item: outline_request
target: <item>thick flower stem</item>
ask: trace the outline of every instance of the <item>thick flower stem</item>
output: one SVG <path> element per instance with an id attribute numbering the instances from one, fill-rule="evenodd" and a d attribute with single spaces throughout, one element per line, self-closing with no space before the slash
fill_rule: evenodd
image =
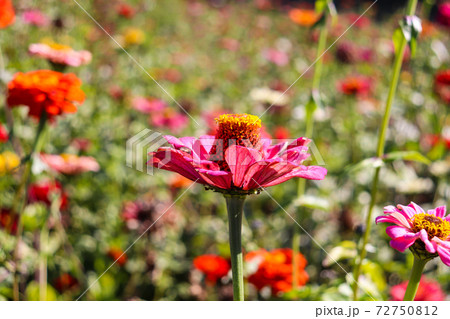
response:
<path id="1" fill-rule="evenodd" d="M 407 40 L 403 37 L 399 45 L 399 49 L 395 57 L 391 82 L 381 127 L 379 132 L 377 148 L 377 157 L 381 159 L 384 155 L 385 142 L 390 116 L 392 106 L 398 85 L 404 54 L 407 44 Z M 380 169 L 380 167 L 377 167 L 374 175 L 371 192 L 371 199 L 365 224 L 365 228 L 362 240 L 360 244 L 359 251 L 355 259 L 353 274 L 354 283 L 352 288 L 353 292 L 353 299 L 358 300 L 358 282 L 363 261 L 366 255 L 366 248 L 371 230 L 372 222 L 372 215 L 376 200 Z M 418 0 L 409 0 L 408 3 L 406 13 L 409 16 L 414 15 L 417 5 Z"/>
<path id="2" fill-rule="evenodd" d="M 326 42 L 328 35 L 328 28 L 326 22 L 320 29 L 319 39 L 316 54 L 318 58 L 315 64 L 313 81 L 312 88 L 312 94 L 318 94 L 313 91 L 319 91 L 320 83 L 321 76 L 323 67 L 323 59 L 320 58 L 324 51 L 326 46 Z M 305 117 L 305 121 L 306 129 L 305 136 L 308 138 L 312 138 L 314 125 L 314 111 L 310 112 L 306 111 Z M 292 244 L 293 256 L 297 256 L 301 242 L 300 237 L 299 228 L 295 226 L 293 232 Z M 298 262 L 297 258 L 293 258 L 293 268 L 292 272 L 293 278 L 293 288 L 295 291 L 298 287 Z M 298 198 L 300 198 L 305 194 L 306 180 L 304 179 L 298 179 Z"/>
<path id="3" fill-rule="evenodd" d="M 243 265 L 243 258 L 241 241 L 242 225 L 242 219 L 245 197 L 237 196 L 225 196 L 227 206 L 229 227 L 229 240 L 231 257 L 233 290 L 233 296 L 235 301 L 244 301 L 244 288 Z"/>
<path id="4" fill-rule="evenodd" d="M 427 260 L 423 260 L 416 257 L 414 257 L 414 261 L 412 270 L 411 271 L 410 279 L 404 296 L 404 301 L 413 301 L 417 292 L 421 277 L 425 266 L 427 262 Z"/>
<path id="5" fill-rule="evenodd" d="M 18 274 L 19 262 L 18 253 L 21 240 L 23 227 L 22 214 L 25 205 L 26 197 L 26 192 L 30 174 L 31 174 L 32 160 L 33 155 L 40 150 L 42 142 L 41 141 L 47 120 L 47 115 L 44 111 L 40 118 L 40 119 L 34 141 L 30 153 L 26 156 L 22 162 L 25 164 L 20 182 L 15 195 L 12 206 L 12 211 L 18 214 L 17 228 L 16 235 L 15 246 L 13 254 L 13 262 L 14 266 L 13 277 L 13 298 L 16 302 L 20 299 L 19 292 L 19 272 Z"/>

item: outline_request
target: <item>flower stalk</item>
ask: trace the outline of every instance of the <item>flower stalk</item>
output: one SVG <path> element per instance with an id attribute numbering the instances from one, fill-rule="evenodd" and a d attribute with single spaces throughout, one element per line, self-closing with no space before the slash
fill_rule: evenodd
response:
<path id="1" fill-rule="evenodd" d="M 382 158 L 384 154 L 385 142 L 392 107 L 398 85 L 405 50 L 407 45 L 407 41 L 405 37 L 402 37 L 395 57 L 392 76 L 381 127 L 379 132 L 376 157 Z M 368 242 L 368 238 L 371 231 L 373 210 L 375 205 L 380 171 L 382 167 L 377 167 L 375 170 L 374 176 L 371 188 L 371 199 L 365 224 L 365 228 L 362 240 L 359 248 L 359 252 L 355 258 L 353 276 L 354 281 L 352 286 L 354 300 L 358 300 L 358 282 L 361 271 L 362 264 L 366 256 L 366 247 Z M 407 6 L 406 15 L 411 16 L 415 14 L 418 0 L 409 0 Z"/>
<path id="2" fill-rule="evenodd" d="M 328 35 L 328 31 L 327 24 L 325 23 L 320 27 L 320 31 L 316 55 L 317 57 L 314 72 L 311 96 L 315 95 L 318 96 L 323 65 L 323 59 L 320 58 L 326 48 L 326 42 Z M 315 109 L 307 109 L 305 113 L 305 125 L 306 127 L 305 136 L 312 139 L 314 124 L 314 113 Z M 293 255 L 295 256 L 299 253 L 300 241 L 300 229 L 295 226 L 293 233 L 292 245 Z M 295 290 L 298 289 L 298 284 L 299 272 L 298 261 L 295 257 L 293 260 L 293 269 L 292 273 L 293 277 L 293 284 L 292 288 Z M 297 198 L 301 198 L 305 194 L 306 180 L 302 179 L 298 179 L 298 185 Z"/>
<path id="3" fill-rule="evenodd" d="M 243 259 L 241 239 L 242 229 L 242 219 L 245 196 L 231 196 L 225 195 L 228 213 L 229 233 L 229 240 L 231 260 L 232 269 L 233 297 L 235 301 L 244 301 L 244 287 L 243 264 Z"/>
<path id="4" fill-rule="evenodd" d="M 425 266 L 428 261 L 429 260 L 424 260 L 419 258 L 415 256 L 414 259 L 413 267 L 411 271 L 410 279 L 405 293 L 403 301 L 413 301 L 417 292 L 421 277 Z"/>

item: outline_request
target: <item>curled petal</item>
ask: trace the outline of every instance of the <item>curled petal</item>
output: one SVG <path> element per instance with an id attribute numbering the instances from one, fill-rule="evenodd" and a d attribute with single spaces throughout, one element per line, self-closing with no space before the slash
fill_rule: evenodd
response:
<path id="1" fill-rule="evenodd" d="M 435 214 L 437 217 L 444 218 L 446 214 L 446 206 L 440 206 L 435 209 Z"/>
<path id="2" fill-rule="evenodd" d="M 450 267 L 450 249 L 444 247 L 440 245 L 437 245 L 437 251 L 439 255 L 440 258 L 444 264 Z"/>
<path id="3" fill-rule="evenodd" d="M 410 231 L 410 230 L 405 228 L 401 226 L 394 225 L 392 226 L 388 226 L 386 229 L 386 231 L 387 235 L 393 239 L 401 237 L 407 234 L 415 234 Z"/>
<path id="4" fill-rule="evenodd" d="M 419 238 L 424 242 L 426 250 L 431 253 L 435 253 L 436 251 L 436 246 L 437 246 L 435 242 L 431 242 L 428 238 L 428 235 L 425 229 L 421 229 L 419 233 Z"/>

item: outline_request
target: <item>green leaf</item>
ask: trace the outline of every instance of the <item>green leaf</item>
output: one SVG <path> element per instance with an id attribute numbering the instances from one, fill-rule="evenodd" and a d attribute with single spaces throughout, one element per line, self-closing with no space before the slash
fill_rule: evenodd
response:
<path id="1" fill-rule="evenodd" d="M 401 159 L 406 161 L 410 161 L 419 162 L 428 165 L 432 162 L 431 161 L 423 155 L 416 151 L 403 151 L 399 152 L 393 152 L 385 155 L 384 157 L 384 161 L 387 162 L 396 160 Z"/>
<path id="2" fill-rule="evenodd" d="M 28 301 L 38 301 L 40 300 L 39 287 L 39 283 L 35 281 L 31 281 L 28 285 L 25 292 Z M 57 300 L 57 293 L 55 289 L 51 286 L 47 284 L 46 301 L 53 301 Z"/>
<path id="3" fill-rule="evenodd" d="M 354 165 L 348 166 L 346 170 L 348 174 L 353 174 L 359 171 L 366 169 L 373 169 L 384 166 L 384 161 L 377 157 L 372 157 L 374 158 L 368 158 Z"/>
<path id="4" fill-rule="evenodd" d="M 318 28 L 324 26 L 326 24 L 326 20 L 327 18 L 326 14 L 322 14 L 322 15 L 318 21 L 311 27 L 311 29 Z"/>

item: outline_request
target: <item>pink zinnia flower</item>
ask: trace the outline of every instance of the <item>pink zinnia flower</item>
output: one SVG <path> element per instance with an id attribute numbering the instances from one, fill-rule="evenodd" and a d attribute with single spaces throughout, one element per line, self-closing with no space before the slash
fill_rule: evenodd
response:
<path id="1" fill-rule="evenodd" d="M 256 193 L 262 188 L 276 185 L 295 177 L 318 180 L 324 179 L 327 172 L 326 168 L 315 166 L 305 166 L 301 163 L 309 156 L 306 145 L 311 141 L 302 137 L 290 144 L 282 143 L 271 145 L 271 139 L 261 139 L 261 120 L 256 116 L 245 114 L 225 114 L 216 118 L 218 128 L 215 136 L 205 135 L 199 138 L 191 137 L 178 138 L 171 136 L 164 137 L 172 147 L 165 147 L 151 153 L 152 157 L 149 164 L 159 168 L 179 173 L 187 178 L 222 192 L 245 194 Z"/>
<path id="2" fill-rule="evenodd" d="M 414 301 L 445 301 L 446 297 L 438 282 L 428 279 L 424 276 L 422 276 L 419 285 Z M 407 281 L 392 287 L 390 291 L 391 299 L 393 301 L 403 301 L 406 290 L 409 281 Z"/>
<path id="3" fill-rule="evenodd" d="M 101 168 L 94 158 L 86 156 L 79 156 L 68 154 L 55 155 L 49 154 L 41 154 L 40 156 L 41 160 L 53 170 L 59 173 L 70 175 L 78 174 L 89 171 L 97 171 Z"/>
<path id="4" fill-rule="evenodd" d="M 162 100 L 156 99 L 158 98 L 154 98 L 135 97 L 132 101 L 132 107 L 142 113 L 147 114 L 158 111 L 161 111 L 167 108 L 167 104 Z"/>
<path id="5" fill-rule="evenodd" d="M 265 49 L 262 54 L 265 59 L 279 66 L 284 66 L 288 64 L 289 62 L 289 58 L 288 54 L 282 51 L 276 49 L 270 48 L 269 49 Z"/>
<path id="6" fill-rule="evenodd" d="M 399 205 L 395 206 L 388 206 L 384 208 L 385 215 L 376 218 L 376 223 L 382 222 L 393 223 L 396 225 L 387 227 L 386 232 L 392 239 L 390 244 L 393 248 L 402 252 L 409 248 L 422 259 L 427 259 L 439 256 L 445 265 L 450 266 L 450 215 L 446 216 L 446 206 L 441 206 L 426 213 L 423 209 L 412 201 L 408 206 Z"/>
<path id="7" fill-rule="evenodd" d="M 25 10 L 22 16 L 23 21 L 27 24 L 33 25 L 39 27 L 47 26 L 50 22 L 48 18 L 41 11 L 35 9 L 31 10 Z"/>
<path id="8" fill-rule="evenodd" d="M 71 66 L 76 67 L 90 63 L 92 58 L 92 54 L 88 51 L 83 50 L 81 51 L 74 51 L 71 47 L 57 44 L 49 45 L 41 43 L 36 44 L 31 44 L 29 47 L 29 52 L 31 55 L 46 59 L 51 62 L 57 64 Z"/>

